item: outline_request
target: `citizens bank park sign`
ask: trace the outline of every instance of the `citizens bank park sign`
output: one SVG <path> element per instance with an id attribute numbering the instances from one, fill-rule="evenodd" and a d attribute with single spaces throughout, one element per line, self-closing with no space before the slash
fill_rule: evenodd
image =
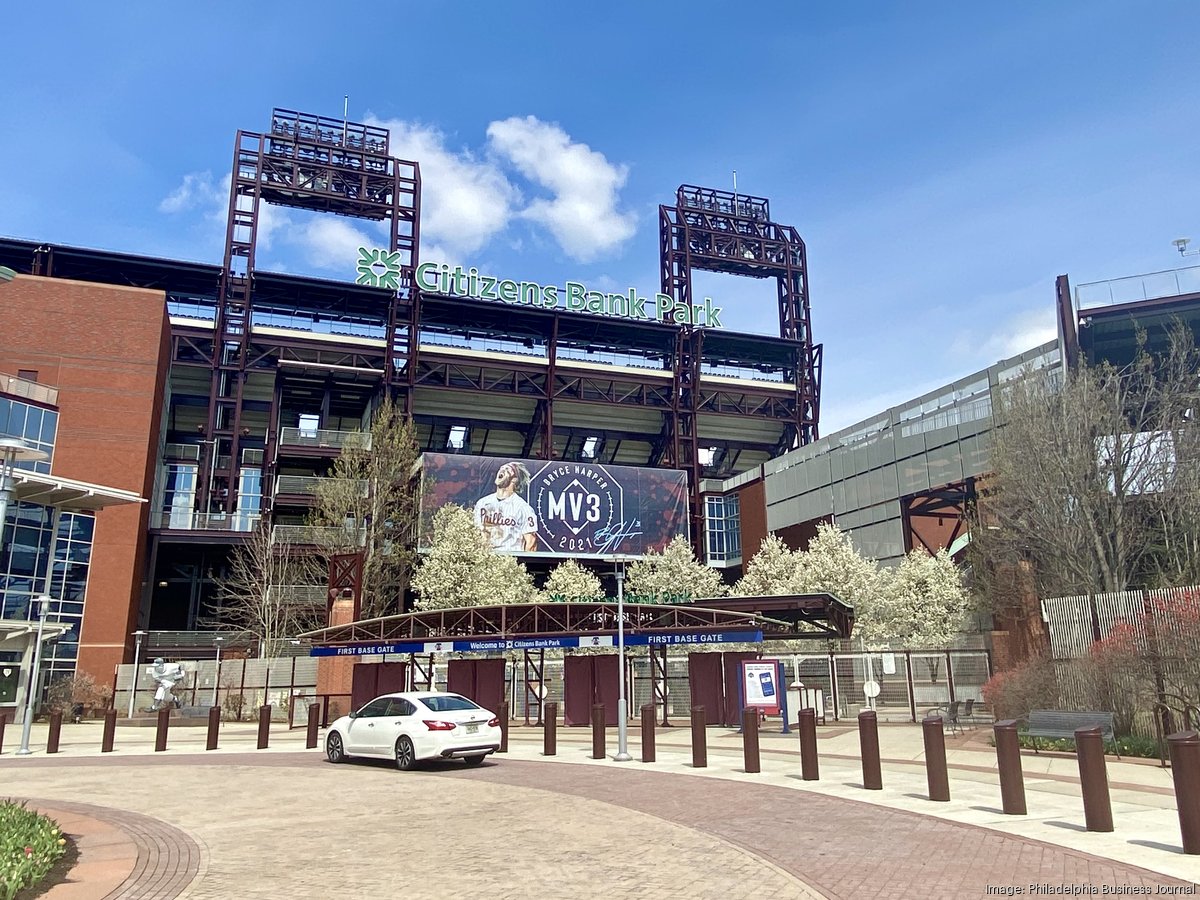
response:
<path id="1" fill-rule="evenodd" d="M 633 319 L 712 328 L 723 327 L 721 320 L 722 307 L 714 306 L 711 298 L 704 298 L 703 304 L 680 304 L 667 294 L 654 293 L 652 299 L 642 296 L 632 287 L 621 293 L 602 292 L 588 289 L 583 283 L 568 281 L 562 286 L 504 279 L 481 273 L 477 269 L 427 262 L 419 265 L 415 273 L 416 287 L 426 292 L 471 299 L 497 301 L 546 309 L 559 309 Z M 399 291 L 401 271 L 400 253 L 376 248 L 358 247 L 359 257 L 356 268 L 356 284 Z"/>
<path id="2" fill-rule="evenodd" d="M 310 656 L 359 656 L 389 654 L 509 651 L 513 650 L 532 649 L 591 647 L 614 647 L 613 635 L 590 635 L 534 638 L 483 638 L 436 641 L 409 641 L 344 645 L 315 645 L 310 650 Z M 708 632 L 692 631 L 625 634 L 626 646 L 672 646 L 731 643 L 759 643 L 763 640 L 762 630 Z"/>
<path id="3" fill-rule="evenodd" d="M 676 536 L 689 537 L 687 472 L 650 468 L 514 458 L 498 458 L 426 452 L 421 456 L 422 512 L 418 549 L 428 550 L 432 543 L 432 516 L 441 507 L 453 503 L 472 511 L 490 546 L 498 552 L 539 555 L 586 556 L 624 555 L 632 558 L 663 550 Z"/>

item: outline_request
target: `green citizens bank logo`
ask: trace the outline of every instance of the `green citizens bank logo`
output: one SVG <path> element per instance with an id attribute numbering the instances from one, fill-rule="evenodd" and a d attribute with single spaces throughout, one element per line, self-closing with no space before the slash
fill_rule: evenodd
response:
<path id="1" fill-rule="evenodd" d="M 382 288 L 395 291 L 399 290 L 401 270 L 400 252 L 390 252 L 386 250 L 358 247 L 359 256 L 356 271 L 356 284 Z"/>
<path id="2" fill-rule="evenodd" d="M 711 298 L 705 297 L 703 303 L 690 306 L 678 303 L 668 295 L 655 293 L 652 300 L 640 296 L 633 287 L 621 294 L 590 290 L 582 283 L 569 281 L 562 287 L 533 282 L 508 280 L 481 273 L 474 267 L 467 269 L 429 262 L 417 267 L 415 277 L 417 287 L 422 291 L 444 295 L 533 306 L 546 309 L 561 308 L 566 310 L 626 318 L 714 328 L 723 326 L 721 319 L 722 308 L 714 306 Z M 400 270 L 399 254 L 383 250 L 360 247 L 356 283 L 398 291 Z"/>

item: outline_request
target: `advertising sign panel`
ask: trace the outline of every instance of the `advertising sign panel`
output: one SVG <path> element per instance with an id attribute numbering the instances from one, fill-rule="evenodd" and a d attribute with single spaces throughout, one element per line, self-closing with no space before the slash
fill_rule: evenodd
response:
<path id="1" fill-rule="evenodd" d="M 422 457 L 422 522 L 419 547 L 427 550 L 432 541 L 432 514 L 446 504 L 455 503 L 473 512 L 475 521 L 497 552 L 570 556 L 642 556 L 649 551 L 660 551 L 677 536 L 688 537 L 687 475 L 681 471 L 575 462 L 481 457 L 453 454 L 424 453 Z"/>
<path id="2" fill-rule="evenodd" d="M 778 712 L 781 704 L 781 672 L 777 661 L 744 661 L 740 664 L 742 671 L 742 689 L 744 708 L 758 708 L 772 714 Z"/>

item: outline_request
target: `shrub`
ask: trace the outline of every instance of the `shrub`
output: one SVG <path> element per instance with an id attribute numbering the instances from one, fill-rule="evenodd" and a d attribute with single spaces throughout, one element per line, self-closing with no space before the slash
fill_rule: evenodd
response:
<path id="1" fill-rule="evenodd" d="M 75 675 L 61 678 L 53 682 L 47 692 L 46 707 L 51 711 L 69 713 L 74 705 L 81 705 L 87 715 L 107 708 L 112 698 L 112 686 L 98 684 L 92 676 L 86 673 L 76 673 Z"/>
<path id="2" fill-rule="evenodd" d="M 984 700 L 998 719 L 1025 718 L 1032 709 L 1057 707 L 1059 695 L 1053 662 L 1043 657 L 1035 657 L 1012 669 L 997 673 L 985 683 L 982 689 Z"/>
<path id="3" fill-rule="evenodd" d="M 36 884 L 44 878 L 58 859 L 65 853 L 66 841 L 55 822 L 25 808 L 24 804 L 6 800 L 0 802 L 0 900 L 12 900 L 20 890 Z"/>

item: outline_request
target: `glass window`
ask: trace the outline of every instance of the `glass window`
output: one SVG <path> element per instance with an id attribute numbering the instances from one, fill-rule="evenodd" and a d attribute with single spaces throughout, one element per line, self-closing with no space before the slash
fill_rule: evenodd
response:
<path id="1" fill-rule="evenodd" d="M 447 695 L 421 698 L 421 702 L 430 710 L 436 712 L 442 712 L 466 710 L 481 709 L 476 704 L 464 697 L 456 695 Z"/>
<path id="2" fill-rule="evenodd" d="M 358 717 L 378 717 L 386 714 L 389 706 L 389 698 L 384 697 L 373 700 L 368 703 L 361 708 L 358 713 Z"/>

